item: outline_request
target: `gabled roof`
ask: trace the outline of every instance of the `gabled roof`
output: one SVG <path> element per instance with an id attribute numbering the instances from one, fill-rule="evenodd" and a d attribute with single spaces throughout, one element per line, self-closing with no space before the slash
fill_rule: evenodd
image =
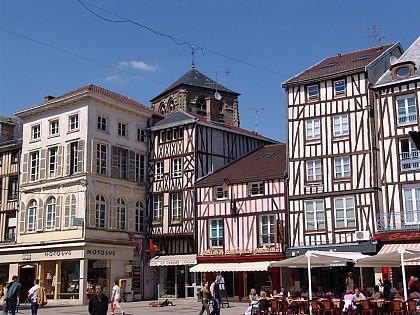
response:
<path id="1" fill-rule="evenodd" d="M 161 116 L 158 112 L 156 112 L 142 104 L 130 98 L 98 86 L 91 84 L 89 84 L 69 92 L 57 97 L 52 97 L 48 100 L 40 104 L 34 106 L 30 108 L 19 111 L 14 114 L 18 115 L 28 110 L 46 106 L 56 103 L 59 101 L 67 99 L 73 96 L 77 96 L 86 93 L 90 92 L 102 97 L 104 97 L 117 102 L 123 104 L 139 109 L 149 112 L 149 113 Z"/>
<path id="2" fill-rule="evenodd" d="M 343 54 L 338 54 L 338 55 L 326 58 L 315 65 L 283 83 L 283 87 L 297 84 L 308 83 L 314 80 L 318 80 L 326 77 L 335 76 L 346 73 L 350 73 L 365 70 L 363 69 L 395 44 L 391 43 L 385 45 Z"/>
<path id="3" fill-rule="evenodd" d="M 283 143 L 277 144 L 268 145 L 256 150 L 245 156 L 231 163 L 215 172 L 210 174 L 196 182 L 196 187 L 202 187 L 221 184 L 227 179 L 232 183 L 239 183 L 262 180 L 270 178 L 284 178 L 285 172 L 287 171 L 286 154 L 286 145 Z"/>
<path id="4" fill-rule="evenodd" d="M 159 98 L 164 94 L 181 86 L 191 86 L 203 88 L 211 90 L 216 90 L 217 85 L 217 91 L 231 93 L 237 95 L 241 95 L 227 88 L 221 84 L 209 78 L 194 68 L 191 69 L 175 82 L 157 96 L 150 100 L 152 102 Z"/>
<path id="5" fill-rule="evenodd" d="M 403 81 L 416 79 L 420 79 L 420 36 L 416 40 L 401 56 L 393 65 L 394 67 L 400 64 L 403 64 L 409 62 L 413 62 L 415 65 L 415 70 L 414 74 L 406 79 L 393 79 L 392 74 L 390 69 L 384 73 L 375 86 L 377 86 L 395 82 L 396 83 Z"/>

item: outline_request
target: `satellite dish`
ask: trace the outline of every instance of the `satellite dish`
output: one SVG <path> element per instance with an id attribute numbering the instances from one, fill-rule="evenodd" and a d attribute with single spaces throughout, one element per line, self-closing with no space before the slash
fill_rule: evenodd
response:
<path id="1" fill-rule="evenodd" d="M 219 92 L 216 92 L 214 95 L 215 99 L 217 100 L 221 100 L 222 98 L 222 97 Z"/>
<path id="2" fill-rule="evenodd" d="M 390 64 L 393 65 L 399 60 L 394 56 L 391 56 L 390 59 Z"/>

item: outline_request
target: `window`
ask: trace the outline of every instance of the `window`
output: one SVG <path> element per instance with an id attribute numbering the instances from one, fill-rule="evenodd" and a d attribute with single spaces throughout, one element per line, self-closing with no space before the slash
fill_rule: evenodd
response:
<path id="1" fill-rule="evenodd" d="M 211 247 L 223 247 L 223 220 L 221 219 L 212 219 L 214 220 L 210 220 L 210 243 Z"/>
<path id="2" fill-rule="evenodd" d="M 320 139 L 320 119 L 311 119 L 306 121 L 306 140 L 313 140 Z"/>
<path id="3" fill-rule="evenodd" d="M 78 130 L 79 128 L 79 121 L 78 114 L 73 115 L 69 116 L 69 130 L 71 131 Z"/>
<path id="4" fill-rule="evenodd" d="M 76 199 L 75 195 L 71 194 L 71 195 L 66 196 L 64 210 L 64 226 L 65 228 L 69 228 L 73 220 L 76 216 Z"/>
<path id="5" fill-rule="evenodd" d="M 127 137 L 127 125 L 126 123 L 118 122 L 118 136 Z"/>
<path id="6" fill-rule="evenodd" d="M 142 142 L 146 142 L 146 131 L 144 129 L 140 128 L 138 128 L 137 131 L 137 141 Z"/>
<path id="7" fill-rule="evenodd" d="M 311 160 L 313 161 L 308 161 L 306 162 L 307 172 L 307 182 L 320 181 L 322 180 L 321 170 L 322 172 L 321 165 L 321 160 Z"/>
<path id="8" fill-rule="evenodd" d="M 145 180 L 145 155 L 136 153 L 135 160 L 135 177 L 137 182 L 144 182 Z"/>
<path id="9" fill-rule="evenodd" d="M 315 100 L 319 99 L 319 90 L 318 85 L 312 85 L 307 87 L 307 94 L 308 100 Z"/>
<path id="10" fill-rule="evenodd" d="M 163 178 L 163 162 L 161 161 L 159 161 L 155 163 L 155 180 L 162 180 Z"/>
<path id="11" fill-rule="evenodd" d="M 201 97 L 196 100 L 196 104 L 197 114 L 202 115 L 200 116 L 205 116 L 207 115 L 207 111 L 205 99 Z"/>
<path id="12" fill-rule="evenodd" d="M 126 228 L 126 205 L 125 201 L 121 198 L 118 198 L 117 201 L 117 229 L 121 230 L 125 230 Z"/>
<path id="13" fill-rule="evenodd" d="M 399 67 L 401 68 L 396 69 L 396 75 L 399 77 L 405 77 L 409 75 L 410 73 L 410 68 L 405 66 L 403 67 Z"/>
<path id="14" fill-rule="evenodd" d="M 403 196 L 404 216 L 404 220 L 406 225 L 411 225 L 415 224 L 417 225 L 420 220 L 420 187 L 409 187 L 403 188 Z"/>
<path id="15" fill-rule="evenodd" d="M 56 198 L 52 197 L 50 198 L 49 198 L 47 202 L 46 221 L 46 228 L 48 229 L 52 229 L 55 227 L 56 209 Z"/>
<path id="16" fill-rule="evenodd" d="M 5 240 L 8 241 L 15 241 L 16 237 L 16 225 L 17 223 L 16 212 L 12 213 L 7 213 L 6 218 Z"/>
<path id="17" fill-rule="evenodd" d="M 49 123 L 49 130 L 50 136 L 55 136 L 59 134 L 59 120 L 57 119 L 55 120 L 51 120 Z"/>
<path id="18" fill-rule="evenodd" d="M 70 157 L 69 172 L 70 175 L 74 174 L 80 171 L 82 171 L 78 169 L 78 158 L 79 152 L 78 145 L 78 141 L 70 143 L 69 147 L 70 151 L 69 156 Z"/>
<path id="19" fill-rule="evenodd" d="M 18 184 L 18 176 L 12 176 L 14 177 L 9 177 L 8 194 L 8 199 L 9 201 L 13 200 L 17 200 L 18 196 L 19 187 Z"/>
<path id="20" fill-rule="evenodd" d="M 264 216 L 260 216 L 259 225 L 259 240 L 260 238 L 259 245 L 261 246 L 270 245 L 274 245 L 275 241 L 275 230 L 274 219 L 274 215 L 262 215 Z"/>
<path id="21" fill-rule="evenodd" d="M 162 195 L 154 195 L 153 198 L 153 222 L 156 223 L 161 223 L 162 217 Z"/>
<path id="22" fill-rule="evenodd" d="M 30 168 L 31 166 L 30 173 L 30 180 L 33 181 L 38 180 L 39 178 L 39 164 L 40 162 L 39 157 L 39 153 L 37 150 L 36 152 L 32 152 L 30 156 L 30 164 L 31 162 Z"/>
<path id="23" fill-rule="evenodd" d="M 18 150 L 13 150 L 11 154 L 12 154 L 11 163 L 15 164 L 19 162 L 19 154 L 20 154 Z"/>
<path id="24" fill-rule="evenodd" d="M 171 222 L 180 222 L 181 218 L 181 212 L 182 198 L 182 194 L 180 193 L 173 193 L 171 196 Z"/>
<path id="25" fill-rule="evenodd" d="M 397 114 L 397 123 L 399 126 L 404 125 L 415 123 L 417 123 L 417 112 L 415 96 L 413 95 L 404 95 L 396 98 L 397 108 L 398 113 Z"/>
<path id="26" fill-rule="evenodd" d="M 36 230 L 36 226 L 37 210 L 37 203 L 35 200 L 31 200 L 29 204 L 28 211 L 28 224 L 27 226 L 28 232 L 31 232 Z"/>
<path id="27" fill-rule="evenodd" d="M 335 158 L 335 169 L 334 178 L 336 179 L 349 178 L 351 177 L 350 170 L 350 157 L 341 157 L 339 158 Z"/>
<path id="28" fill-rule="evenodd" d="M 3 155 L 1 152 L 0 154 L 0 168 L 2 165 L 3 159 Z"/>
<path id="29" fill-rule="evenodd" d="M 179 139 L 183 139 L 184 135 L 184 128 L 183 127 L 179 127 Z"/>
<path id="30" fill-rule="evenodd" d="M 251 183 L 249 187 L 251 197 L 252 196 L 259 196 L 264 195 L 264 183 L 262 182 L 257 182 L 255 183 Z"/>
<path id="31" fill-rule="evenodd" d="M 172 176 L 175 177 L 180 177 L 182 175 L 182 171 L 181 158 L 174 158 L 172 161 Z"/>
<path id="32" fill-rule="evenodd" d="M 172 140 L 172 129 L 171 131 L 170 129 L 166 131 L 166 140 L 168 141 Z"/>
<path id="33" fill-rule="evenodd" d="M 145 232 L 146 230 L 146 224 L 145 220 L 146 216 L 144 206 L 142 202 L 138 201 L 137 201 L 136 205 L 135 220 L 135 231 L 138 232 Z"/>
<path id="34" fill-rule="evenodd" d="M 165 142 L 166 136 L 166 134 L 164 130 L 163 130 L 159 132 L 159 141 L 161 142 Z"/>
<path id="35" fill-rule="evenodd" d="M 419 152 L 411 139 L 401 139 L 400 142 L 400 163 L 401 171 L 405 172 L 409 171 L 418 170 L 420 169 L 419 156 Z"/>
<path id="36" fill-rule="evenodd" d="M 107 163 L 108 158 L 107 155 L 107 146 L 104 144 L 97 143 L 97 149 L 96 154 L 97 154 L 96 158 L 97 170 L 96 169 L 97 174 L 103 175 L 107 175 L 108 170 Z"/>
<path id="37" fill-rule="evenodd" d="M 98 228 L 105 228 L 106 220 L 106 200 L 104 196 L 102 195 L 97 195 L 96 198 L 95 211 L 96 209 L 95 218 L 95 226 Z"/>
<path id="38" fill-rule="evenodd" d="M 305 220 L 306 230 L 310 231 L 319 230 L 325 229 L 325 221 L 324 208 L 324 204 L 322 200 L 312 200 L 310 201 L 305 201 Z"/>
<path id="39" fill-rule="evenodd" d="M 336 228 L 341 228 L 356 227 L 356 221 L 355 208 L 354 197 L 340 197 L 334 199 L 335 211 L 335 220 Z"/>
<path id="40" fill-rule="evenodd" d="M 122 148 L 118 148 L 117 166 L 119 174 L 119 178 L 124 179 L 128 179 L 128 154 L 128 150 Z"/>
<path id="41" fill-rule="evenodd" d="M 179 138 L 179 132 L 178 128 L 174 128 L 173 131 L 173 139 L 176 140 Z"/>
<path id="42" fill-rule="evenodd" d="M 214 187 L 214 195 L 216 200 L 220 200 L 227 199 L 228 197 L 228 190 L 222 186 L 216 186 L 218 187 Z"/>
<path id="43" fill-rule="evenodd" d="M 57 164 L 58 160 L 57 151 L 57 147 L 53 147 L 48 149 L 48 171 L 49 177 L 53 177 L 57 176 Z"/>
<path id="44" fill-rule="evenodd" d="M 32 126 L 32 140 L 39 140 L 41 135 L 41 125 L 39 124 Z"/>
<path id="45" fill-rule="evenodd" d="M 97 118 L 97 128 L 100 132 L 101 131 L 107 132 L 108 128 L 108 119 L 107 117 L 99 116 Z"/>
<path id="46" fill-rule="evenodd" d="M 340 79 L 342 80 L 334 81 L 334 95 L 337 96 L 345 96 L 346 94 L 346 83 L 344 79 Z"/>
<path id="47" fill-rule="evenodd" d="M 338 137 L 339 136 L 349 135 L 349 128 L 348 115 L 346 114 L 341 114 L 343 115 L 338 115 L 334 116 L 333 121 L 334 119 L 334 136 Z"/>

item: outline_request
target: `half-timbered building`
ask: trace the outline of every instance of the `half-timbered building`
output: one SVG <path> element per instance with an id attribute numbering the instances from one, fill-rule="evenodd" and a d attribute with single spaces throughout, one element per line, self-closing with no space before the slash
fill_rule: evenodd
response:
<path id="1" fill-rule="evenodd" d="M 417 142 L 418 148 L 413 140 L 418 141 L 419 123 L 420 75 L 419 67 L 420 63 L 420 37 L 398 58 L 392 58 L 390 67 L 374 86 L 377 103 L 378 118 L 379 156 L 381 168 L 380 179 L 382 186 L 383 210 L 378 214 L 377 223 L 377 240 L 384 245 L 380 250 L 379 254 L 396 251 L 399 246 L 420 248 L 420 161 L 419 156 L 420 142 Z M 390 279 L 402 281 L 401 275 L 397 275 L 399 268 L 395 268 L 394 272 L 390 272 Z M 407 275 L 412 275 L 411 271 L 407 270 Z M 413 132 L 413 139 L 409 136 Z M 417 262 L 410 265 L 417 265 Z"/>
<path id="2" fill-rule="evenodd" d="M 139 298 L 143 288 L 140 283 L 141 255 L 139 248 L 146 234 L 146 218 L 145 195 L 147 138 L 146 129 L 154 114 L 152 110 L 129 98 L 94 85 L 90 84 L 58 97 L 46 96 L 43 103 L 21 110 L 15 114 L 23 120 L 23 128 L 18 229 L 16 245 L 0 248 L 0 262 L 9 265 L 10 274 L 17 274 L 22 280 L 22 302 L 35 278 L 40 279 L 40 284 L 46 287 L 49 303 L 81 304 L 86 302 L 88 284 L 101 283 L 108 295 L 114 280 L 133 277 L 133 282 L 126 285 L 127 293 L 136 294 Z"/>
<path id="3" fill-rule="evenodd" d="M 158 268 L 156 283 L 158 290 L 156 294 L 160 297 L 185 297 L 187 289 L 185 284 L 191 284 L 195 282 L 189 272 L 189 266 L 196 264 L 196 242 L 197 230 L 195 226 L 195 200 L 194 185 L 196 180 L 216 170 L 242 156 L 264 145 L 273 141 L 255 133 L 218 121 L 216 116 L 209 115 L 205 117 L 191 112 L 187 113 L 183 110 L 178 110 L 157 123 L 150 130 L 151 141 L 150 146 L 149 165 L 150 193 L 149 198 L 152 247 L 158 249 L 157 256 L 150 261 L 150 265 Z M 218 107 L 218 101 L 207 97 L 206 102 L 208 113 L 212 113 L 212 106 Z"/>
<path id="4" fill-rule="evenodd" d="M 309 249 L 352 251 L 367 253 L 376 253 L 376 246 L 374 238 L 376 223 L 376 213 L 380 211 L 381 197 L 381 179 L 378 175 L 378 154 L 379 146 L 376 131 L 378 119 L 377 112 L 374 106 L 374 94 L 371 87 L 390 66 L 390 57 L 398 57 L 403 53 L 400 44 L 388 44 L 382 46 L 334 56 L 325 59 L 282 84 L 286 91 L 288 128 L 289 198 L 288 216 L 290 225 L 288 256 L 300 255 Z M 343 269 L 338 274 L 326 273 L 328 277 L 316 277 L 321 281 L 329 281 L 329 276 L 341 287 L 346 273 Z"/>
<path id="5" fill-rule="evenodd" d="M 280 268 L 269 268 L 270 262 L 283 259 L 286 246 L 287 223 L 286 216 L 287 193 L 285 177 L 287 168 L 286 163 L 286 144 L 273 144 L 254 151 L 221 169 L 203 178 L 196 183 L 197 212 L 197 258 L 198 264 L 190 270 L 205 273 L 203 278 L 210 282 L 214 272 L 223 274 L 228 295 L 242 297 L 247 296 L 250 289 L 270 291 L 275 290 L 280 292 L 281 281 Z"/>

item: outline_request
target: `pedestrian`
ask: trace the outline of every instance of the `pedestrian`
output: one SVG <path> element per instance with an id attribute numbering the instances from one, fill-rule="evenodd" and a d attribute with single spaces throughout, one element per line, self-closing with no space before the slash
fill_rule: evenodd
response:
<path id="1" fill-rule="evenodd" d="M 217 275 L 215 280 L 211 285 L 210 289 L 213 300 L 213 309 L 211 313 L 211 315 L 220 315 L 220 289 L 219 285 L 221 277 L 220 275 Z"/>
<path id="2" fill-rule="evenodd" d="M 118 308 L 121 312 L 122 315 L 125 315 L 125 313 L 121 307 L 119 303 L 121 296 L 121 290 L 119 286 L 118 285 L 118 281 L 114 281 L 114 285 L 112 290 L 111 301 L 113 303 L 113 307 L 111 309 L 111 315 L 115 314 L 114 313 L 115 308 Z"/>
<path id="3" fill-rule="evenodd" d="M 391 282 L 388 278 L 388 276 L 385 272 L 383 275 L 383 280 L 379 279 L 379 286 L 380 284 L 383 288 L 383 293 L 384 297 L 386 300 L 390 300 L 391 292 Z"/>
<path id="4" fill-rule="evenodd" d="M 202 315 L 206 310 L 207 314 L 208 315 L 210 315 L 209 304 L 212 298 L 212 296 L 208 286 L 208 281 L 205 281 L 200 291 L 202 294 L 202 307 L 198 315 Z"/>
<path id="5" fill-rule="evenodd" d="M 34 287 L 33 285 L 28 292 L 28 300 L 30 299 L 32 315 L 37 315 L 37 311 L 39 306 L 38 303 L 38 296 L 40 287 L 39 284 L 39 279 L 35 279 L 34 283 Z"/>
<path id="6" fill-rule="evenodd" d="M 12 282 L 10 282 L 7 286 L 7 291 L 5 303 L 3 313 L 3 315 L 8 315 L 9 311 L 12 315 L 15 315 L 17 305 L 18 307 L 19 305 L 20 293 L 21 287 L 17 280 L 18 278 L 15 274 L 12 278 Z"/>
<path id="7" fill-rule="evenodd" d="M 108 310 L 108 306 L 109 300 L 107 296 L 103 294 L 103 289 L 102 285 L 98 284 L 95 287 L 95 291 L 96 295 L 95 295 L 89 300 L 89 304 L 88 308 L 89 314 L 94 315 L 106 315 Z"/>
<path id="8" fill-rule="evenodd" d="M 348 276 L 345 281 L 346 292 L 348 290 L 350 290 L 352 294 L 353 292 L 354 294 L 354 285 L 353 272 L 349 272 L 348 275 Z"/>

